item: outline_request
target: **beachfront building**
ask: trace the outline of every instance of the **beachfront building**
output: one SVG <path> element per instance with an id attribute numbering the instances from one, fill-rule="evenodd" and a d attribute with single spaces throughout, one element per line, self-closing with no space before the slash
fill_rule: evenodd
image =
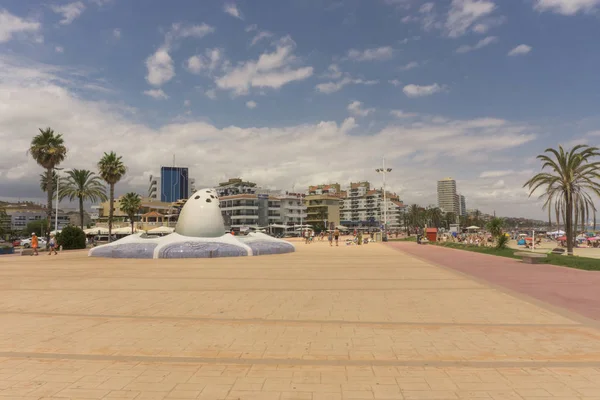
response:
<path id="1" fill-rule="evenodd" d="M 339 197 L 330 195 L 307 195 L 304 199 L 304 203 L 307 208 L 307 216 L 306 223 L 312 226 L 316 229 L 321 229 L 325 227 L 325 223 L 328 226 L 336 226 L 340 225 L 340 214 L 341 200 Z"/>
<path id="2" fill-rule="evenodd" d="M 342 194 L 341 184 L 336 183 L 331 184 L 323 184 L 319 185 L 309 186 L 308 191 L 308 195 L 327 195 L 338 196 Z"/>
<path id="3" fill-rule="evenodd" d="M 395 193 L 386 192 L 386 198 L 384 203 L 383 191 L 378 189 L 372 189 L 369 181 L 351 183 L 347 195 L 343 198 L 341 210 L 341 221 L 342 225 L 352 228 L 357 227 L 370 227 L 377 228 L 384 224 L 385 215 L 384 210 L 387 210 L 387 223 L 388 229 L 395 229 L 399 228 L 401 221 L 401 213 L 405 206 Z"/>
<path id="4" fill-rule="evenodd" d="M 157 201 L 152 198 L 146 197 L 141 197 L 141 207 L 138 211 L 134 219 L 136 229 L 147 230 L 162 226 L 175 227 L 179 211 L 174 203 Z M 131 225 L 127 214 L 120 210 L 120 203 L 122 195 L 114 200 L 113 219 L 113 227 L 127 227 Z M 108 221 L 110 201 L 106 201 L 92 207 L 92 209 L 98 210 L 98 216 L 96 220 L 96 225 L 100 227 L 108 227 Z"/>
<path id="5" fill-rule="evenodd" d="M 454 213 L 455 215 L 459 215 L 459 201 L 457 196 L 456 183 L 454 179 L 450 178 L 446 178 L 437 182 L 437 189 L 438 207 L 447 213 Z"/>
<path id="6" fill-rule="evenodd" d="M 2 207 L 6 213 L 6 218 L 1 221 L 0 222 L 5 230 L 15 232 L 24 232 L 28 223 L 47 219 L 46 207 L 41 205 L 30 202 L 18 202 L 16 203 L 5 203 Z M 59 230 L 69 225 L 70 221 L 69 217 L 62 209 L 58 209 L 58 228 Z M 52 221 L 50 221 L 52 230 L 54 230 L 56 219 L 56 209 L 53 209 L 52 214 Z"/>
<path id="7" fill-rule="evenodd" d="M 150 175 L 149 180 L 148 192 L 147 197 L 153 200 L 167 202 L 175 202 L 179 200 L 189 198 L 196 191 L 195 184 L 195 179 L 189 177 L 189 173 L 188 168 L 182 167 L 161 167 L 161 172 L 160 176 L 154 175 Z"/>

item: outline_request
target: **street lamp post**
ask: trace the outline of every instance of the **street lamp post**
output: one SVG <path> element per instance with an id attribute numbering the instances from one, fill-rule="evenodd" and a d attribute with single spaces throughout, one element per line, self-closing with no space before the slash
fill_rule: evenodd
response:
<path id="1" fill-rule="evenodd" d="M 387 212 L 386 191 L 386 186 L 385 179 L 386 173 L 392 172 L 392 168 L 386 168 L 385 165 L 385 157 L 383 157 L 382 164 L 382 168 L 378 168 L 377 167 L 376 172 L 381 173 L 383 178 L 383 192 L 384 214 L 384 237 L 387 241 Z"/>
<path id="2" fill-rule="evenodd" d="M 58 232 L 58 217 L 59 197 L 59 191 L 60 185 L 59 187 L 60 180 L 60 176 L 59 171 L 63 170 L 63 168 L 54 167 L 55 172 L 56 170 L 57 178 L 56 201 L 55 222 L 55 234 L 59 233 Z"/>

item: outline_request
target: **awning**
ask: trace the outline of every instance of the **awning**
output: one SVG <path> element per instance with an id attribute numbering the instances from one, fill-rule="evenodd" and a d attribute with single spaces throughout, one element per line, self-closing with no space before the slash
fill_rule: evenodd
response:
<path id="1" fill-rule="evenodd" d="M 147 231 L 148 233 L 167 234 L 172 233 L 174 232 L 174 228 L 170 227 L 163 226 L 155 228 L 152 229 Z"/>

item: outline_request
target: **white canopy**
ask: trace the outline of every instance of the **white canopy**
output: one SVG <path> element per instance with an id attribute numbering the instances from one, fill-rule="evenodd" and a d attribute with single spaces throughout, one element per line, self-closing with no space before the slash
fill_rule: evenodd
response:
<path id="1" fill-rule="evenodd" d="M 564 235 L 565 233 L 565 231 L 559 230 L 551 232 L 547 232 L 547 235 L 553 235 L 551 236 L 558 235 Z"/>
<path id="2" fill-rule="evenodd" d="M 336 226 L 336 229 L 341 230 L 348 230 L 350 229 L 346 227 L 341 225 Z"/>
<path id="3" fill-rule="evenodd" d="M 481 228 L 477 226 L 469 226 L 471 227 L 467 227 L 467 230 L 477 230 Z"/>
<path id="4" fill-rule="evenodd" d="M 86 229 L 85 228 L 84 232 L 86 235 L 99 234 L 108 234 L 108 229 L 103 227 L 94 227 Z"/>
<path id="5" fill-rule="evenodd" d="M 58 229 L 60 230 L 54 230 L 49 233 L 52 235 L 56 235 L 56 234 L 61 232 L 63 230 Z"/>
<path id="6" fill-rule="evenodd" d="M 268 226 L 272 228 L 285 229 L 290 228 L 290 227 L 286 225 L 276 224 L 272 224 Z"/>
<path id="7" fill-rule="evenodd" d="M 162 226 L 161 227 L 157 227 L 149 230 L 147 231 L 148 233 L 165 234 L 173 233 L 174 232 L 174 228 L 170 227 Z"/>
<path id="8" fill-rule="evenodd" d="M 112 234 L 127 234 L 127 235 L 131 234 L 136 231 L 134 230 L 132 233 L 132 229 L 129 225 L 129 227 L 125 227 L 117 228 L 112 230 Z"/>

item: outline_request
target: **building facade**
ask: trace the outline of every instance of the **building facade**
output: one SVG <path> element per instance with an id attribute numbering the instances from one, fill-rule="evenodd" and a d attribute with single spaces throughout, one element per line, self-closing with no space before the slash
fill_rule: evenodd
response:
<path id="1" fill-rule="evenodd" d="M 351 183 L 342 201 L 341 214 L 341 224 L 350 228 L 357 227 L 368 227 L 377 228 L 384 224 L 384 220 L 386 220 L 388 229 L 395 229 L 399 227 L 401 222 L 401 212 L 405 207 L 397 194 L 387 192 L 384 200 L 383 191 L 371 188 L 370 182 L 363 182 Z"/>
<path id="2" fill-rule="evenodd" d="M 335 183 L 333 184 L 323 184 L 319 185 L 309 186 L 308 191 L 308 195 L 339 195 L 343 192 L 339 183 Z"/>
<path id="3" fill-rule="evenodd" d="M 332 225 L 336 226 L 340 225 L 340 216 L 341 200 L 338 196 L 322 195 L 309 195 L 304 198 L 304 203 L 307 208 L 307 215 L 306 224 L 311 225 L 315 228 L 323 227 Z"/>
<path id="4" fill-rule="evenodd" d="M 459 210 L 458 216 L 459 215 L 465 217 L 467 216 L 466 199 L 464 195 L 458 194 Z"/>
<path id="5" fill-rule="evenodd" d="M 33 203 L 26 202 L 22 203 L 9 203 L 4 206 L 3 207 L 6 213 L 6 217 L 2 222 L 4 229 L 16 232 L 22 232 L 26 230 L 28 222 L 29 223 L 37 221 L 46 220 L 47 216 L 45 207 Z M 70 225 L 70 217 L 60 209 L 58 211 L 58 217 L 56 220 L 56 209 L 52 209 L 52 219 L 50 222 L 51 231 L 55 229 L 56 222 L 58 219 L 58 229 L 60 230 L 69 225 Z"/>
<path id="6" fill-rule="evenodd" d="M 437 187 L 438 207 L 442 209 L 445 213 L 454 213 L 455 215 L 459 215 L 459 201 L 457 196 L 456 185 L 456 181 L 451 178 L 446 178 L 437 182 Z"/>
<path id="7" fill-rule="evenodd" d="M 160 192 L 160 201 L 170 203 L 175 202 L 178 200 L 188 198 L 190 194 L 189 177 L 188 167 L 166 167 L 161 167 Z"/>

